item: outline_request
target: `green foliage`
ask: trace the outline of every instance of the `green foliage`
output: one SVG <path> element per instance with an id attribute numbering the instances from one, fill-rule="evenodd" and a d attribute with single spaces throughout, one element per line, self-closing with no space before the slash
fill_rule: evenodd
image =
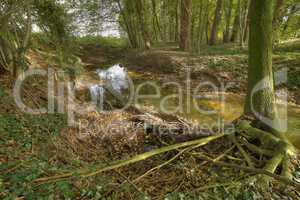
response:
<path id="1" fill-rule="evenodd" d="M 0 193 L 5 194 L 5 199 L 15 199 L 22 196 L 26 199 L 50 199 L 55 189 L 57 194 L 61 194 L 64 199 L 70 198 L 70 188 L 67 183 L 59 183 L 56 185 L 45 185 L 37 190 L 37 188 L 32 185 L 32 181 L 46 172 L 44 171 L 58 170 L 55 166 L 48 162 L 47 152 L 39 152 L 39 155 L 31 154 L 32 148 L 39 143 L 46 145 L 50 137 L 54 137 L 58 135 L 62 128 L 66 126 L 66 119 L 64 115 L 58 115 L 60 114 L 36 116 L 15 114 L 0 114 L 0 130 L 3 141 L 1 139 L 0 148 L 0 153 L 9 156 L 9 161 L 1 164 L 0 171 L 5 171 L 8 173 L 0 173 L 0 180 L 7 183 L 4 185 L 0 185 Z M 49 149 L 45 149 L 45 151 L 49 151 Z"/>
<path id="2" fill-rule="evenodd" d="M 35 0 L 33 4 L 36 10 L 38 18 L 38 25 L 44 32 L 44 33 L 48 34 L 53 41 L 59 46 L 63 46 L 66 45 L 70 35 L 70 27 L 71 19 L 62 5 L 53 0 L 45 0 L 41 1 L 39 0 Z"/>
<path id="3" fill-rule="evenodd" d="M 238 191 L 238 188 L 234 189 L 229 189 L 229 190 L 222 186 L 217 186 L 212 189 L 204 191 L 199 194 L 198 192 L 194 192 L 197 194 L 176 192 L 167 195 L 164 200 L 195 200 L 214 199 L 235 200 L 252 200 L 262 196 L 254 191 L 253 192 L 253 188 L 248 188 L 248 190 L 242 190 L 242 192 Z"/>
<path id="4" fill-rule="evenodd" d="M 190 195 L 178 192 L 173 192 L 175 193 L 168 194 L 165 198 L 164 200 L 192 200 L 195 198 L 191 198 Z"/>
<path id="5" fill-rule="evenodd" d="M 35 139 L 43 140 L 43 141 L 47 140 L 47 132 L 51 132 L 52 136 L 57 135 L 60 131 L 66 124 L 66 116 L 58 114 L 38 116 L 30 115 L 21 115 L 21 116 L 13 114 L 0 114 L 0 132 L 10 139 L 15 140 L 19 145 L 28 149 L 31 148 L 32 140 Z"/>
<path id="6" fill-rule="evenodd" d="M 285 40 L 289 39 L 298 38 L 300 37 L 300 31 L 299 33 L 300 25 L 300 5 L 298 0 L 285 0 L 284 7 L 284 17 L 281 24 L 280 25 L 280 30 L 281 40 Z"/>
<path id="7" fill-rule="evenodd" d="M 100 47 L 107 48 L 126 48 L 128 45 L 127 41 L 123 38 L 111 37 L 90 36 L 85 36 L 76 39 L 76 42 L 81 45 L 99 45 Z"/>
<path id="8" fill-rule="evenodd" d="M 15 77 L 18 74 L 17 70 L 25 70 L 28 66 L 28 62 L 26 56 L 25 56 L 30 46 L 33 22 L 38 25 L 38 26 L 49 39 L 58 51 L 63 51 L 65 54 L 71 52 L 69 44 L 70 32 L 70 21 L 67 12 L 63 6 L 55 0 L 47 0 L 43 1 L 35 0 L 28 0 L 26 1 L 5 1 L 1 4 L 0 21 L 0 67 L 8 71 L 12 71 Z"/>
<path id="9" fill-rule="evenodd" d="M 295 87 L 300 88 L 300 70 L 295 70 L 297 71 L 291 70 L 290 71 L 288 74 L 288 86 L 291 87 Z"/>

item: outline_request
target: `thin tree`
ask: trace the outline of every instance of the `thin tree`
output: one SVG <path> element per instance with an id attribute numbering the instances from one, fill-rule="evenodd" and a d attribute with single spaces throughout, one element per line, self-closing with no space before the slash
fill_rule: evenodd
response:
<path id="1" fill-rule="evenodd" d="M 251 1 L 252 0 L 248 0 L 247 2 L 246 0 L 244 7 L 243 11 L 244 11 L 240 18 L 240 46 L 243 47 L 244 47 L 244 44 L 247 39 L 248 32 L 249 20 L 249 12 Z"/>
<path id="2" fill-rule="evenodd" d="M 185 50 L 185 51 L 189 49 L 189 43 L 190 27 L 191 9 L 192 4 L 192 0 L 181 0 L 181 8 L 180 33 L 180 40 L 179 45 L 180 49 Z"/>
<path id="3" fill-rule="evenodd" d="M 212 28 L 211 33 L 209 44 L 210 45 L 215 45 L 217 37 L 218 27 L 221 20 L 222 8 L 222 4 L 223 0 L 218 0 L 217 3 L 215 11 L 215 14 Z"/>
<path id="4" fill-rule="evenodd" d="M 146 49 L 150 49 L 151 47 L 151 43 L 149 31 L 147 22 L 146 17 L 146 13 L 145 4 L 143 0 L 137 0 L 136 3 L 136 7 L 139 20 L 141 32 L 144 44 L 144 46 Z"/>
<path id="5" fill-rule="evenodd" d="M 152 7 L 152 11 L 153 19 L 152 18 L 153 28 L 155 33 L 156 39 L 157 41 L 162 38 L 161 35 L 161 29 L 158 16 L 157 13 L 157 9 L 156 0 L 151 0 Z"/>
<path id="6" fill-rule="evenodd" d="M 233 0 L 229 0 L 228 3 L 228 5 L 226 9 L 226 18 L 225 31 L 224 35 L 223 40 L 224 43 L 228 43 L 230 39 L 230 27 L 231 23 L 232 11 Z"/>
<path id="7" fill-rule="evenodd" d="M 238 38 L 239 33 L 240 17 L 240 12 L 241 12 L 240 10 L 241 0 L 238 0 L 235 11 L 235 16 L 234 23 L 232 31 L 232 33 L 230 41 L 232 42 L 236 42 Z"/>

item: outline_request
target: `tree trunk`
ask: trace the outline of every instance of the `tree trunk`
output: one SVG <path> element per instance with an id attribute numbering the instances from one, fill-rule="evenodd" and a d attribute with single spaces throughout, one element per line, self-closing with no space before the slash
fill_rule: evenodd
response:
<path id="1" fill-rule="evenodd" d="M 214 20 L 212 28 L 211 35 L 209 43 L 209 45 L 215 45 L 217 38 L 218 27 L 221 19 L 222 9 L 222 0 L 218 0 L 217 3 L 215 13 Z"/>
<path id="2" fill-rule="evenodd" d="M 191 22 L 190 35 L 190 39 L 189 43 L 190 49 L 194 49 L 195 45 L 194 45 L 196 42 L 195 37 L 196 36 L 195 33 L 196 24 L 195 26 L 196 19 L 197 18 L 192 16 L 191 18 L 192 18 Z"/>
<path id="3" fill-rule="evenodd" d="M 175 21 L 176 19 L 175 28 L 175 34 L 174 32 L 175 36 L 175 42 L 178 42 L 179 40 L 179 18 L 178 14 L 179 10 L 179 0 L 176 0 L 175 15 Z"/>
<path id="4" fill-rule="evenodd" d="M 245 107 L 245 115 L 254 115 L 259 120 L 270 128 L 272 127 L 276 117 L 276 112 L 274 88 L 274 83 L 272 68 L 272 0 L 252 0 L 250 8 L 250 20 L 249 51 L 248 87 Z M 271 124 L 265 120 L 263 119 L 268 119 L 273 123 Z"/>
<path id="5" fill-rule="evenodd" d="M 203 25 L 205 25 L 204 20 L 203 13 L 204 7 L 203 0 L 200 0 L 199 11 L 198 27 L 197 31 L 197 35 L 196 37 L 197 41 L 195 42 L 196 48 L 197 46 L 198 50 L 202 42 L 203 34 L 203 29 L 204 31 Z"/>
<path id="6" fill-rule="evenodd" d="M 205 16 L 205 21 L 204 19 L 205 25 L 204 24 L 205 32 L 205 38 L 206 44 L 209 44 L 209 32 L 210 22 L 209 17 L 210 13 L 209 6 L 209 1 L 207 1 Z"/>
<path id="7" fill-rule="evenodd" d="M 181 0 L 181 18 L 180 35 L 180 41 L 179 43 L 180 49 L 185 50 L 183 51 L 189 50 L 189 44 L 190 22 L 191 12 L 192 0 Z"/>
<path id="8" fill-rule="evenodd" d="M 139 19 L 140 26 L 143 39 L 144 45 L 144 46 L 146 49 L 150 49 L 151 47 L 150 34 L 149 36 L 148 24 L 147 24 L 145 12 L 146 12 L 143 0 L 137 0 L 136 2 L 136 6 Z"/>
<path id="9" fill-rule="evenodd" d="M 152 0 L 151 2 L 152 4 L 153 20 L 153 27 L 156 31 L 157 36 L 157 40 L 161 39 L 162 38 L 161 33 L 161 29 L 158 16 L 157 15 L 157 11 L 156 0 Z"/>
<path id="10" fill-rule="evenodd" d="M 233 0 L 229 0 L 229 2 L 226 14 L 226 24 L 224 36 L 223 41 L 224 43 L 228 43 L 230 39 L 230 26 L 231 22 L 232 8 Z"/>
<path id="11" fill-rule="evenodd" d="M 120 0 L 118 0 L 116 1 L 120 12 L 124 23 L 125 27 L 124 27 L 127 34 L 130 45 L 133 48 L 137 48 L 137 45 L 134 39 L 133 40 L 133 35 L 130 29 L 131 29 L 131 28 L 127 19 L 127 17 L 123 8 L 122 7 Z"/>
<path id="12" fill-rule="evenodd" d="M 245 43 L 247 40 L 249 28 L 249 12 L 250 8 L 251 0 L 248 0 L 248 1 L 247 9 L 244 21 L 244 24 L 243 37 Z"/>
<path id="13" fill-rule="evenodd" d="M 279 30 L 278 30 L 280 26 L 280 24 L 282 21 L 283 15 L 282 17 L 283 13 L 284 0 L 276 0 L 275 8 L 274 8 L 273 25 L 273 34 L 274 32 L 273 40 L 273 44 L 277 43 L 279 39 Z"/>
<path id="14" fill-rule="evenodd" d="M 244 42 L 246 41 L 247 37 L 248 28 L 249 22 L 249 12 L 251 0 L 248 0 L 246 4 L 245 3 L 244 11 L 244 15 L 239 19 L 241 19 L 240 34 L 240 46 L 243 47 L 244 47 Z"/>
<path id="15" fill-rule="evenodd" d="M 241 0 L 238 0 L 237 6 L 236 9 L 235 17 L 234 22 L 232 33 L 230 41 L 232 42 L 236 42 L 238 38 L 239 33 L 240 17 L 240 10 Z"/>

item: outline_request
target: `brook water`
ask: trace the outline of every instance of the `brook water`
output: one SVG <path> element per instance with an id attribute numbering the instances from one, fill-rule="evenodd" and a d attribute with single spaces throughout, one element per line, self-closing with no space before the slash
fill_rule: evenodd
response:
<path id="1" fill-rule="evenodd" d="M 145 95 L 134 102 L 139 106 L 147 106 L 162 112 L 165 112 L 175 114 L 204 126 L 209 126 L 223 122 L 230 122 L 242 115 L 244 102 L 244 96 L 238 94 L 224 93 L 200 93 L 196 95 L 188 94 L 184 91 L 178 92 L 178 90 L 170 89 L 162 87 L 162 85 L 155 81 L 149 82 L 145 84 L 145 80 L 140 78 L 138 74 L 127 71 L 119 65 L 115 65 L 107 70 L 97 70 L 100 80 L 104 79 L 106 84 L 110 84 L 117 92 L 121 93 L 129 87 L 129 83 L 126 79 L 128 75 L 132 79 L 135 86 L 135 89 L 142 84 L 144 84 L 139 90 L 139 95 Z M 279 106 L 279 110 L 281 114 L 287 122 L 287 136 L 291 142 L 300 150 L 300 106 L 289 104 L 286 106 Z M 99 97 L 103 98 L 104 94 L 102 87 L 98 85 L 95 85 L 90 88 L 92 100 L 96 102 Z"/>

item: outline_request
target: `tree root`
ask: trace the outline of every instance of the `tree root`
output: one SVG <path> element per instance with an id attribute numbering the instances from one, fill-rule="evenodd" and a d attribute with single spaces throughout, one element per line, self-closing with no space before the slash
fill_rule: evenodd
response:
<path id="1" fill-rule="evenodd" d="M 238 125 L 238 132 L 247 139 L 251 140 L 255 139 L 259 139 L 261 143 L 263 146 L 272 147 L 276 146 L 277 143 L 281 141 L 281 139 L 275 136 L 271 133 L 265 131 L 252 127 L 250 122 L 248 121 L 241 121 Z"/>
<path id="2" fill-rule="evenodd" d="M 282 167 L 281 176 L 287 177 L 289 180 L 293 180 L 293 175 L 292 173 L 294 169 L 293 168 L 291 161 L 291 156 L 290 156 L 286 154 L 283 159 L 282 163 Z"/>
<path id="3" fill-rule="evenodd" d="M 273 152 L 270 150 L 264 149 L 257 146 L 253 144 L 252 144 L 246 140 L 242 139 L 240 139 L 240 142 L 248 148 L 249 150 L 262 156 L 264 156 L 262 155 L 270 157 L 274 156 L 274 152 Z"/>
<path id="4" fill-rule="evenodd" d="M 264 175 L 274 179 L 283 183 L 294 187 L 298 190 L 300 190 L 300 184 L 296 182 L 291 180 L 288 178 L 284 176 L 277 175 L 268 171 L 264 169 L 259 169 L 250 167 L 246 167 L 235 164 L 230 164 L 225 162 L 219 161 L 214 161 L 214 159 L 208 157 L 203 155 L 200 155 L 199 158 L 207 161 L 212 163 L 214 165 L 225 167 L 233 168 L 242 170 L 259 175 Z"/>
<path id="5" fill-rule="evenodd" d="M 230 135 L 229 137 L 230 139 L 235 145 L 244 157 L 247 162 L 248 166 L 253 167 L 254 167 L 254 165 L 249 155 L 248 154 L 239 143 L 237 140 L 235 135 Z"/>
<path id="6" fill-rule="evenodd" d="M 264 170 L 270 173 L 275 174 L 275 173 L 279 166 L 282 166 L 281 175 L 283 177 L 287 180 L 292 180 L 293 178 L 292 174 L 290 158 L 294 155 L 294 149 L 283 137 L 272 135 L 274 134 L 252 127 L 249 121 L 241 121 L 238 125 L 238 130 L 241 135 L 248 139 L 242 143 L 251 151 L 252 151 L 261 155 L 272 156 L 272 157 L 265 165 L 263 169 Z M 262 186 L 268 186 L 270 181 L 270 176 L 266 174 L 260 177 L 259 183 Z M 247 140 L 252 140 L 254 139 L 258 139 L 263 147 L 261 148 L 248 142 Z M 277 149 L 274 153 L 267 149 Z"/>

